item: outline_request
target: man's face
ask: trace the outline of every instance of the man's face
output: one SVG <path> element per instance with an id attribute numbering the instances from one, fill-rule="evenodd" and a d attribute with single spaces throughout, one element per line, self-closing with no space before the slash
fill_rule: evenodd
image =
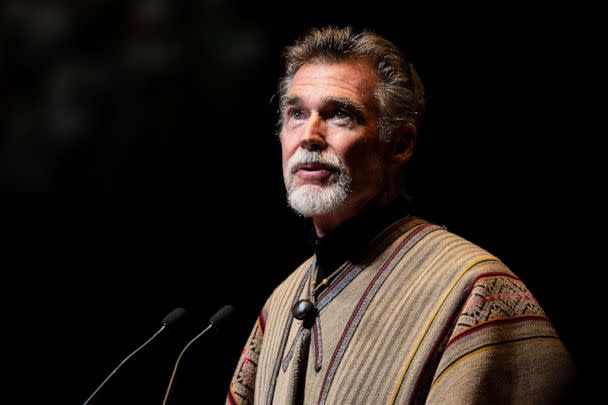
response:
<path id="1" fill-rule="evenodd" d="M 377 110 L 373 93 L 379 80 L 367 65 L 360 63 L 344 63 L 309 63 L 302 66 L 296 73 L 281 104 L 283 119 L 281 134 L 284 179 L 291 206 L 303 215 L 315 218 L 323 215 L 342 216 L 345 220 L 381 198 L 386 186 L 390 155 L 388 144 L 380 141 Z"/>

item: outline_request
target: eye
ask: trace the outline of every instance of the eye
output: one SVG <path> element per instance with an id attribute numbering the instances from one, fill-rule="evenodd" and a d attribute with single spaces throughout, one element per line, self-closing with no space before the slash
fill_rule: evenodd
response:
<path id="1" fill-rule="evenodd" d="M 335 117 L 339 119 L 349 118 L 350 116 L 350 114 L 346 111 L 342 109 L 338 109 L 334 114 Z"/>
<path id="2" fill-rule="evenodd" d="M 299 120 L 304 118 L 304 114 L 303 114 L 302 110 L 295 108 L 290 108 L 287 112 L 287 116 L 294 119 Z"/>
<path id="3" fill-rule="evenodd" d="M 331 117 L 330 118 L 336 121 L 340 124 L 348 124 L 354 122 L 354 115 L 349 111 L 343 108 L 337 108 L 331 113 Z"/>

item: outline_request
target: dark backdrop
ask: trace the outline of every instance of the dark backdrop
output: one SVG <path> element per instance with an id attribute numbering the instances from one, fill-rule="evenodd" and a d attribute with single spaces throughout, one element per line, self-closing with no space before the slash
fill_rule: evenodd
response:
<path id="1" fill-rule="evenodd" d="M 129 1 L 35 2 L 14 0 L 2 5 L 0 174 L 2 178 L 1 237 L 5 354 L 11 385 L 23 403 L 38 397 L 62 403 L 81 403 L 126 355 L 154 333 L 165 313 L 180 305 L 190 311 L 188 320 L 138 354 L 117 373 L 100 394 L 97 403 L 160 403 L 177 354 L 221 305 L 232 304 L 239 313 L 232 326 L 198 340 L 185 355 L 174 390 L 174 403 L 221 403 L 242 346 L 267 295 L 310 252 L 304 240 L 308 224 L 287 209 L 280 170 L 280 146 L 274 134 L 276 115 L 271 99 L 280 70 L 279 50 L 310 26 L 334 24 L 371 28 L 400 44 L 426 84 L 429 103 L 416 154 L 408 169 L 415 214 L 442 224 L 500 257 L 525 281 L 544 308 L 583 371 L 596 355 L 594 296 L 601 296 L 599 271 L 589 231 L 596 228 L 597 214 L 593 209 L 596 161 L 593 157 L 592 91 L 593 11 L 569 6 L 533 9 L 515 3 L 475 6 L 404 2 L 395 11 L 389 4 L 372 4 L 290 3 L 264 8 L 250 1 Z"/>

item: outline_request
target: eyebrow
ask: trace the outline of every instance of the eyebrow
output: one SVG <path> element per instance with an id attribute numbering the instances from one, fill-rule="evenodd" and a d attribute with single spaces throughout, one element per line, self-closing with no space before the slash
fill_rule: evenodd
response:
<path id="1" fill-rule="evenodd" d="M 353 113 L 359 117 L 364 117 L 364 111 L 363 107 L 359 104 L 348 98 L 342 97 L 327 97 L 322 100 L 322 104 L 336 107 L 340 107 L 345 109 Z M 281 109 L 291 106 L 298 106 L 303 104 L 302 98 L 298 96 L 283 96 L 280 101 L 280 105 Z"/>
<path id="2" fill-rule="evenodd" d="M 357 116 L 362 118 L 364 115 L 364 111 L 363 107 L 359 104 L 348 98 L 342 97 L 328 97 L 323 99 L 323 103 L 327 105 L 331 105 L 335 107 L 341 107 Z"/>
<path id="3" fill-rule="evenodd" d="M 303 102 L 302 98 L 298 96 L 285 96 L 287 95 L 280 97 L 279 105 L 281 110 L 288 106 L 301 105 Z"/>

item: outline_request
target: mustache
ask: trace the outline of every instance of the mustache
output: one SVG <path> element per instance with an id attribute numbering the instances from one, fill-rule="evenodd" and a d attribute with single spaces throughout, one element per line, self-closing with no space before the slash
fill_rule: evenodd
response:
<path id="1" fill-rule="evenodd" d="M 287 161 L 287 171 L 291 176 L 303 166 L 309 164 L 319 164 L 327 167 L 329 170 L 342 171 L 343 167 L 342 163 L 336 155 L 327 152 L 323 153 L 316 151 L 309 151 L 304 149 L 300 149 Z"/>

